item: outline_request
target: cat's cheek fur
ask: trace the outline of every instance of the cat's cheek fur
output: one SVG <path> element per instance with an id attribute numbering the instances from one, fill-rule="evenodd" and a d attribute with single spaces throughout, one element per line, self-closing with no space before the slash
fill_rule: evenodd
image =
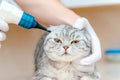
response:
<path id="1" fill-rule="evenodd" d="M 50 49 L 52 48 L 48 47 L 50 45 L 46 45 L 48 46 L 44 47 L 45 52 L 49 59 L 50 59 L 54 61 L 61 61 L 61 55 L 65 52 L 62 48 L 62 50 L 58 50 L 54 48 Z"/>
<path id="2" fill-rule="evenodd" d="M 63 62 L 69 62 L 74 60 L 80 56 L 72 56 L 71 54 L 69 55 L 64 55 L 65 52 L 62 48 L 61 51 L 56 52 L 58 51 L 56 50 L 52 51 L 48 48 L 50 47 L 45 47 L 45 52 L 49 59 L 54 61 Z M 61 55 L 61 53 L 62 53 L 62 54 Z"/>
<path id="3" fill-rule="evenodd" d="M 82 56 L 81 57 L 85 55 L 86 55 L 85 51 L 81 49 L 76 48 L 72 46 L 73 47 L 70 47 L 67 51 L 68 53 L 74 57 L 75 56 L 80 56 L 78 57 Z"/>

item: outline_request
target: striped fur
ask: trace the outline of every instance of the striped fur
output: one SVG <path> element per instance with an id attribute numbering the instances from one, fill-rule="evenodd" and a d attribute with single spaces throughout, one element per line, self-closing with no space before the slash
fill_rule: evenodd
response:
<path id="1" fill-rule="evenodd" d="M 36 48 L 35 55 L 35 74 L 33 78 L 33 80 L 95 80 L 99 80 L 95 75 L 94 73 L 86 73 L 78 71 L 72 66 L 72 62 L 77 59 L 83 58 L 90 55 L 91 47 L 91 40 L 90 36 L 87 32 L 86 30 L 79 30 L 70 26 L 66 25 L 59 25 L 55 26 L 52 26 L 48 29 L 51 30 L 51 33 L 46 33 L 40 40 Z M 64 46 L 67 46 L 67 48 L 66 50 Z M 57 38 L 57 42 L 56 40 Z M 87 79 L 86 77 L 87 75 Z M 89 76 L 89 79 L 88 78 Z"/>

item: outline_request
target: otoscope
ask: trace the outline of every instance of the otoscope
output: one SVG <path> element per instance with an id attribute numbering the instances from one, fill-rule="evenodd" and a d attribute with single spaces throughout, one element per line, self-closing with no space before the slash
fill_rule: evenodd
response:
<path id="1" fill-rule="evenodd" d="M 33 16 L 23 11 L 15 6 L 11 4 L 6 1 L 2 0 L 1 4 L 0 5 L 0 17 L 8 23 L 12 23 L 23 27 L 27 29 L 36 28 L 44 30 L 49 32 L 51 31 L 49 31 L 43 26 L 37 22 Z"/>

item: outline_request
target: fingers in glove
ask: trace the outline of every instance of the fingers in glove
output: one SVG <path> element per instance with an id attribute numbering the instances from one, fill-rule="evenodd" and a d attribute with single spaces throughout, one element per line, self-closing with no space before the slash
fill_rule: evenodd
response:
<path id="1" fill-rule="evenodd" d="M 84 18 L 78 18 L 80 19 L 76 20 L 75 24 L 72 26 L 79 29 L 81 29 L 85 28 L 91 36 L 92 41 L 91 39 L 92 45 L 92 49 L 91 47 L 92 51 L 92 54 L 89 56 L 81 60 L 81 64 L 84 65 L 89 65 L 94 63 L 98 61 L 101 57 L 101 47 L 99 39 L 96 34 L 94 30 L 91 25 L 87 19 L 83 17 Z"/>
<path id="2" fill-rule="evenodd" d="M 101 52 L 101 48 L 99 43 L 100 42 L 96 40 L 98 39 L 93 39 L 92 42 L 92 54 L 89 56 L 81 60 L 81 64 L 84 65 L 89 65 L 94 63 L 101 59 L 101 55 L 102 57 Z M 97 47 L 96 48 L 96 46 L 97 46 Z"/>
<path id="3" fill-rule="evenodd" d="M 73 25 L 73 27 L 74 27 L 81 30 L 82 29 L 86 26 L 84 26 L 85 24 L 84 23 L 84 19 L 81 18 L 77 20 L 76 21 Z"/>
<path id="4" fill-rule="evenodd" d="M 81 65 L 80 62 L 82 60 L 79 59 L 72 62 L 73 68 L 74 66 L 76 70 L 77 69 L 79 71 L 86 72 L 90 72 L 88 73 L 94 72 L 95 66 L 94 68 L 94 64 L 88 65 Z"/>
<path id="5" fill-rule="evenodd" d="M 0 18 L 0 31 L 8 32 L 7 31 L 9 30 L 9 26 L 8 25 L 5 21 Z"/>
<path id="6" fill-rule="evenodd" d="M 101 57 L 101 47 L 99 39 L 96 34 L 94 30 L 86 18 L 83 18 L 83 19 L 85 22 L 86 29 L 91 36 L 92 40 L 91 43 L 92 41 L 92 54 L 89 56 L 81 60 L 81 64 L 86 65 L 92 64 L 98 61 Z"/>
<path id="7" fill-rule="evenodd" d="M 6 38 L 6 36 L 4 32 L 0 32 L 0 42 L 5 40 Z"/>

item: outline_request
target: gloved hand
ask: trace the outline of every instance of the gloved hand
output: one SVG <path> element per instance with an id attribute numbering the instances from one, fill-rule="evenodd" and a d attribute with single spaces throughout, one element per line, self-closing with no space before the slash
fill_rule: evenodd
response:
<path id="1" fill-rule="evenodd" d="M 91 55 L 81 60 L 76 60 L 77 63 L 74 64 L 76 64 L 79 63 L 77 64 L 83 65 L 91 65 L 98 61 L 101 57 L 101 47 L 99 39 L 96 34 L 89 22 L 86 18 L 81 18 L 77 19 L 75 23 L 74 22 L 73 27 L 80 29 L 81 29 L 85 28 L 91 36 L 92 42 L 91 40 L 92 44 L 92 51 Z M 76 67 L 80 67 L 78 66 L 76 65 Z"/>
<path id="2" fill-rule="evenodd" d="M 0 18 L 0 49 L 1 47 L 1 41 L 4 41 L 6 38 L 5 31 L 6 33 L 9 29 L 9 26 L 8 25 L 4 20 Z"/>
<path id="3" fill-rule="evenodd" d="M 9 29 L 8 23 L 4 21 L 1 17 L 3 15 L 0 15 L 0 42 L 5 40 L 6 38 L 5 31 L 6 33 Z M 5 0 L 8 2 L 11 4 L 12 4 L 20 9 L 20 7 L 13 1 L 15 0 Z M 0 44 L 0 49 L 1 47 L 1 42 Z M 2 0 L 0 0 L 1 3 Z"/>
<path id="4" fill-rule="evenodd" d="M 81 59 L 80 59 L 73 61 L 72 64 L 75 69 L 81 72 L 89 73 L 93 73 L 95 70 L 95 65 L 94 64 L 84 65 L 83 65 L 80 63 Z"/>

